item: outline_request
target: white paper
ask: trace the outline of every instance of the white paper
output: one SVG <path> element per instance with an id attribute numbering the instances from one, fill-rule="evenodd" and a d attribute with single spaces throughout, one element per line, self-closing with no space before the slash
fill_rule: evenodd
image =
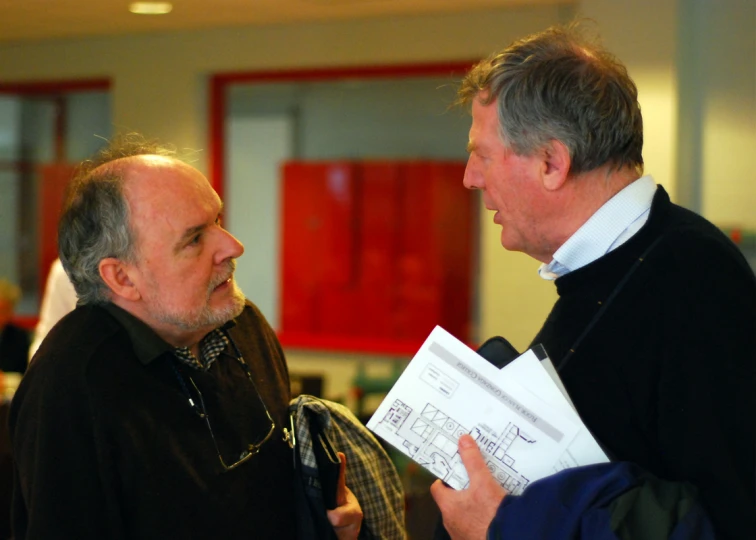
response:
<path id="1" fill-rule="evenodd" d="M 454 488 L 463 489 L 468 486 L 468 478 L 457 451 L 458 438 L 465 433 L 471 434 L 481 449 L 494 476 L 509 493 L 519 494 L 532 482 L 569 466 L 604 461 L 595 451 L 598 447 L 566 398 L 532 352 L 523 355 L 501 370 L 498 369 L 440 327 L 436 326 L 366 425 L 369 429 Z"/>
<path id="2" fill-rule="evenodd" d="M 517 381 L 527 381 L 527 388 L 540 398 L 563 411 L 571 411 L 574 421 L 580 424 L 581 428 L 574 439 L 553 467 L 553 473 L 568 468 L 596 463 L 608 462 L 609 460 L 590 432 L 581 421 L 569 396 L 550 359 L 539 360 L 533 352 L 529 350 L 500 370 L 500 378 L 512 378 Z"/>

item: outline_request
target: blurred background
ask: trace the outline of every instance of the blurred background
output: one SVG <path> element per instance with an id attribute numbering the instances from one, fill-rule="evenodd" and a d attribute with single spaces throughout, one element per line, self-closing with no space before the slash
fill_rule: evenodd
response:
<path id="1" fill-rule="evenodd" d="M 464 110 L 449 109 L 458 80 L 471 64 L 522 36 L 577 17 L 593 18 L 607 47 L 626 64 L 639 89 L 644 118 L 646 169 L 676 200 L 722 227 L 756 263 L 756 176 L 751 160 L 756 144 L 756 2 L 749 0 L 333 0 L 175 0 L 166 15 L 134 14 L 126 1 L 92 2 L 81 0 L 0 0 L 0 277 L 21 289 L 9 322 L 33 335 L 48 272 L 56 254 L 55 233 L 62 195 L 74 164 L 92 154 L 117 132 L 136 131 L 174 145 L 207 176 L 226 202 L 225 226 L 245 244 L 246 254 L 238 261 L 237 278 L 246 295 L 260 307 L 279 334 L 292 372 L 293 390 L 344 402 L 366 419 L 436 323 L 473 346 L 493 335 L 503 335 L 521 350 L 526 348 L 556 298 L 553 285 L 538 278 L 534 260 L 501 249 L 498 230 L 476 196 L 461 187 L 470 117 Z M 426 496 L 428 479 L 397 458 L 408 489 L 408 518 L 414 538 L 425 538 L 433 509 Z"/>

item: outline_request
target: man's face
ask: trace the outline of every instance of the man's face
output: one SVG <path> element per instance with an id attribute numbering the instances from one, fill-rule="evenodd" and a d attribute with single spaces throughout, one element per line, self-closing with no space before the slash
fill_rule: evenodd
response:
<path id="1" fill-rule="evenodd" d="M 502 226 L 501 243 L 507 250 L 523 252 L 539 260 L 547 262 L 552 259 L 543 236 L 540 215 L 543 205 L 543 186 L 541 180 L 542 160 L 536 156 L 518 156 L 502 142 L 498 129 L 497 101 L 484 106 L 476 97 L 472 107 L 472 124 L 469 134 L 468 152 L 469 156 L 463 182 L 468 189 L 480 189 L 486 209 L 497 211 L 492 221 Z"/>
<path id="2" fill-rule="evenodd" d="M 234 281 L 235 259 L 243 253 L 243 247 L 220 223 L 221 201 L 202 174 L 188 165 L 169 159 L 152 156 L 141 156 L 127 175 L 124 190 L 129 205 L 137 250 L 137 259 L 133 280 L 141 296 L 138 316 L 164 336 L 175 336 L 173 343 L 196 339 L 241 313 L 244 305 L 244 296 Z"/>

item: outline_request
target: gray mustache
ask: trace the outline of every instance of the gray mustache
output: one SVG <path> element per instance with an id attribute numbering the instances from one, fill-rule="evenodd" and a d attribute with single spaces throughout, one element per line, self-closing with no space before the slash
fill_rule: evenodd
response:
<path id="1" fill-rule="evenodd" d="M 233 277 L 236 265 L 236 261 L 232 259 L 225 263 L 226 269 L 220 277 L 212 281 L 208 289 L 208 293 L 212 292 L 215 288 L 224 282 Z"/>

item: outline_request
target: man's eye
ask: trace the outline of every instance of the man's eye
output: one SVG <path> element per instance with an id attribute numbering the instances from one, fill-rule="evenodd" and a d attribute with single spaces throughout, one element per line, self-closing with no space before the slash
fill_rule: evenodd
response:
<path id="1" fill-rule="evenodd" d="M 197 234 L 190 240 L 189 245 L 194 245 L 199 244 L 200 241 L 202 236 L 201 234 Z"/>

